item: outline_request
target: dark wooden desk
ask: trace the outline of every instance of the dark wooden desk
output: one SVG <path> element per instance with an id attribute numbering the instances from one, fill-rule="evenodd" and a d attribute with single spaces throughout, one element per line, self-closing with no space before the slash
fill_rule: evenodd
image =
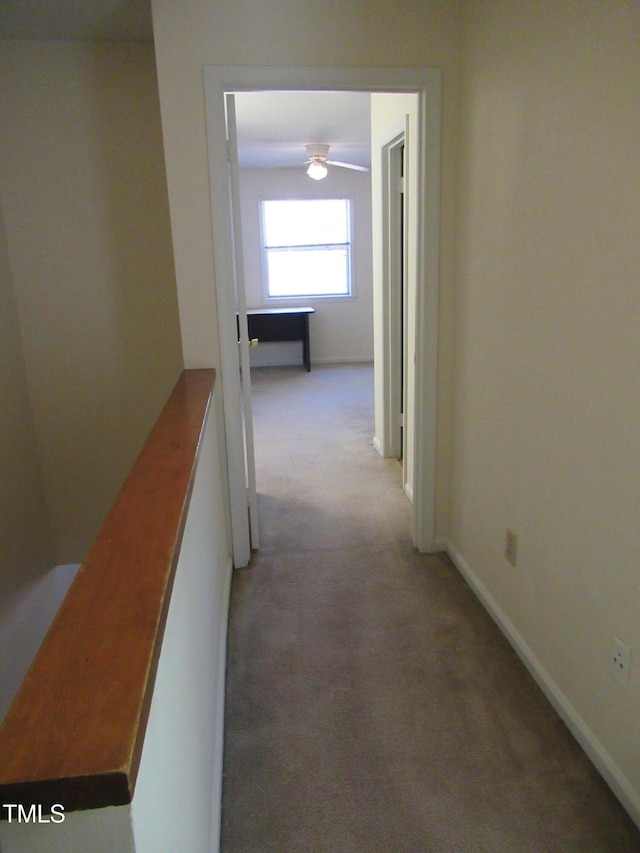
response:
<path id="1" fill-rule="evenodd" d="M 295 307 L 293 308 L 273 308 L 251 309 L 247 310 L 248 329 L 249 339 L 256 338 L 260 341 L 267 342 L 302 341 L 303 347 L 303 363 L 308 373 L 310 369 L 309 317 L 316 310 L 311 307 Z"/>

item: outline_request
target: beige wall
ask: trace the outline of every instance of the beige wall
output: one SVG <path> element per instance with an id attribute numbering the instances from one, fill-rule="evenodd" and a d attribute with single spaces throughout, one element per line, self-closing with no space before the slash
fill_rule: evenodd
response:
<path id="1" fill-rule="evenodd" d="M 2 42 L 0 50 L 0 196 L 5 218 L 9 267 L 12 274 L 45 493 L 58 563 L 81 561 L 182 367 L 173 263 L 153 48 L 147 45 L 68 43 Z"/>
<path id="2" fill-rule="evenodd" d="M 435 0 L 398 6 L 387 2 L 308 4 L 287 0 L 274 0 L 256 5 L 248 0 L 187 0 L 179 4 L 166 0 L 153 0 L 155 41 L 185 363 L 191 367 L 219 364 L 216 324 L 214 263 L 209 193 L 203 71 L 205 65 L 357 67 L 436 67 L 443 70 L 443 129 L 441 239 L 440 244 L 441 328 L 449 330 L 453 267 L 453 240 L 456 90 L 458 51 L 458 2 Z M 445 451 L 438 468 L 437 535 L 442 538 L 446 521 L 449 373 L 450 348 L 446 339 L 441 346 L 439 369 L 439 443 Z"/>
<path id="3" fill-rule="evenodd" d="M 371 192 L 369 175 L 336 168 L 332 169 L 324 180 L 317 182 L 310 180 L 303 169 L 240 169 L 240 183 L 247 306 L 260 307 L 266 304 L 263 287 L 263 273 L 262 240 L 259 210 L 262 199 L 293 198 L 350 198 L 354 221 L 352 263 L 354 299 L 308 298 L 301 300 L 278 300 L 277 305 L 309 305 L 316 310 L 310 321 L 310 342 L 312 362 L 373 360 L 371 220 Z M 295 343 L 260 345 L 251 351 L 252 364 L 283 363 L 276 358 L 280 354 L 299 361 L 301 357 L 301 344 Z"/>
<path id="4" fill-rule="evenodd" d="M 475 574 L 587 732 L 610 763 L 621 771 L 640 818 L 640 523 L 640 455 L 638 451 L 640 338 L 640 9 L 637 3 L 611 0 L 555 3 L 519 2 L 465 2 L 462 59 L 455 327 L 455 395 L 450 540 L 460 560 Z M 609 674 L 610 642 L 616 634 L 633 650 L 629 688 L 622 688 Z M 507 526 L 518 533 L 518 566 L 514 569 L 502 557 Z"/>
<path id="5" fill-rule="evenodd" d="M 54 554 L 46 517 L 44 495 L 40 475 L 35 434 L 26 384 L 26 375 L 11 276 L 6 247 L 4 223 L 0 207 L 0 516 L 0 619 L 12 596 L 19 588 L 35 579 L 54 564 Z"/>

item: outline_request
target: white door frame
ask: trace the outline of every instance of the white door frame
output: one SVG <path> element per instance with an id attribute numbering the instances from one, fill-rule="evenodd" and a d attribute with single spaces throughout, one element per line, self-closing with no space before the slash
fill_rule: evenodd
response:
<path id="1" fill-rule="evenodd" d="M 247 565 L 250 557 L 250 542 L 242 434 L 242 405 L 238 366 L 232 248 L 233 244 L 230 222 L 230 202 L 226 174 L 226 142 L 224 130 L 224 96 L 226 92 L 270 90 L 396 92 L 412 92 L 418 94 L 418 239 L 415 347 L 414 457 L 412 538 L 417 550 L 427 552 L 435 549 L 435 536 L 438 310 L 440 175 L 441 75 L 439 69 L 385 68 L 337 68 L 230 66 L 204 66 L 204 75 L 217 303 L 231 511 L 232 538 L 235 566 Z"/>

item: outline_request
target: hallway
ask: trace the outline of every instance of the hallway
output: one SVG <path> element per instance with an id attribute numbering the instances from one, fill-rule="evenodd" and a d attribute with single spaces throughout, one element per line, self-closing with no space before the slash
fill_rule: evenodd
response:
<path id="1" fill-rule="evenodd" d="M 380 459 L 373 449 L 373 377 L 371 365 L 315 365 L 310 375 L 297 368 L 264 368 L 253 373 L 257 470 L 262 546 L 249 567 L 234 573 L 229 627 L 221 849 L 227 853 L 255 851 L 338 851 L 542 853 L 549 851 L 637 851 L 640 835 L 545 699 L 512 650 L 445 555 L 418 555 L 409 541 L 410 507 L 401 492 L 399 463 Z"/>

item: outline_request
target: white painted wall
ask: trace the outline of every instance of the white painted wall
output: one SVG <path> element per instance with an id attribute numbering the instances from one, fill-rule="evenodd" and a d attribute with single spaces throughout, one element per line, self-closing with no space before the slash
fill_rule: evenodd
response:
<path id="1" fill-rule="evenodd" d="M 352 255 L 352 277 L 353 299 L 321 298 L 297 300 L 276 300 L 273 307 L 305 304 L 313 307 L 316 313 L 310 318 L 310 338 L 312 363 L 373 360 L 372 269 L 371 236 L 371 195 L 369 174 L 333 168 L 324 180 L 317 182 L 307 177 L 304 168 L 296 169 L 240 169 L 240 185 L 247 305 L 251 308 L 268 306 L 265 290 L 259 208 L 261 200 L 281 198 L 349 198 L 352 202 L 354 225 Z M 251 351 L 251 365 L 301 363 L 302 349 L 299 343 L 261 344 Z"/>
<path id="2" fill-rule="evenodd" d="M 460 145 L 452 464 L 449 541 L 453 555 L 481 592 L 585 745 L 640 823 L 640 455 L 638 451 L 640 344 L 640 6 L 624 1 L 545 4 L 465 2 L 461 81 Z M 624 688 L 610 675 L 610 642 L 616 634 L 633 650 L 628 688 Z M 503 555 L 507 526 L 518 533 L 518 567 L 509 566 Z"/>
<path id="3" fill-rule="evenodd" d="M 46 504 L 39 462 L 36 434 L 27 384 L 27 376 L 4 226 L 4 218 L 0 209 L 0 517 L 0 721 L 5 714 L 39 639 L 34 638 L 23 653 L 23 641 L 14 639 L 13 634 L 22 619 L 14 620 L 12 615 L 23 610 L 21 602 L 29 598 L 31 588 L 39 588 L 51 566 L 55 564 L 55 553 L 46 511 Z M 11 650 L 15 644 L 16 652 L 15 664 L 11 660 Z M 9 628 L 6 620 L 12 620 L 13 627 Z"/>
<path id="4" fill-rule="evenodd" d="M 57 567 L 22 586 L 14 594 L 0 600 L 0 723 L 4 717 L 20 686 L 77 572 L 79 565 L 66 565 Z"/>
<path id="5" fill-rule="evenodd" d="M 153 45 L 143 44 L 0 40 L 0 198 L 6 234 L 6 264 L 13 289 L 23 357 L 24 388 L 33 419 L 34 446 L 42 476 L 42 489 L 54 554 L 45 566 L 81 562 L 183 367 Z M 3 418 L 17 450 L 26 443 L 28 432 L 18 426 L 19 407 Z M 30 485 L 31 529 L 35 535 L 39 497 Z M 19 505 L 20 491 L 16 487 L 9 499 Z M 17 542 L 18 528 L 6 535 Z M 0 486 L 0 511 L 5 504 Z"/>
<path id="6" fill-rule="evenodd" d="M 225 501 L 217 421 L 219 414 L 211 410 L 207 422 L 170 604 L 140 767 L 132 805 L 132 817 L 136 853 L 172 853 L 179 850 L 207 853 L 218 850 L 222 775 L 223 725 L 227 620 L 232 568 L 226 529 Z M 216 408 L 221 393 L 217 389 L 214 395 Z"/>

